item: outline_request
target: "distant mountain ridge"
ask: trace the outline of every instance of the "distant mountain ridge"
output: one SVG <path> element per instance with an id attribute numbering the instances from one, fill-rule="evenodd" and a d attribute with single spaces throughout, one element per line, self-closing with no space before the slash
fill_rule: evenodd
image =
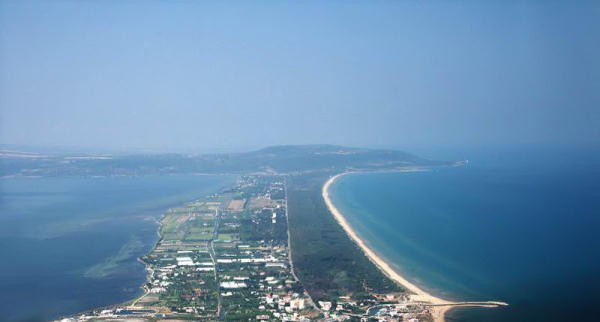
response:
<path id="1" fill-rule="evenodd" d="M 136 175 L 190 173 L 240 173 L 261 172 L 286 173 L 322 170 L 379 169 L 390 169 L 411 166 L 424 166 L 447 165 L 451 163 L 428 160 L 402 151 L 379 149 L 359 148 L 322 144 L 316 145 L 288 145 L 272 146 L 254 151 L 238 153 L 224 153 L 193 155 L 175 154 L 136 154 L 121 156 L 95 155 L 88 154 L 80 155 L 38 155 L 34 157 L 32 153 L 20 153 L 12 151 L 8 153 L 0 152 L 0 175 L 5 176 L 17 175 L 26 176 L 89 175 L 107 176 L 116 175 Z"/>

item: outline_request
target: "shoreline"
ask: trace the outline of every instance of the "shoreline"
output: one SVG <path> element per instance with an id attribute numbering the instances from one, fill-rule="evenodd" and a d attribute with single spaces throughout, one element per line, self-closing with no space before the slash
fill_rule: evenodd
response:
<path id="1" fill-rule="evenodd" d="M 146 275 L 145 283 L 140 287 L 144 293 L 135 298 L 120 304 L 120 305 L 125 306 L 131 309 L 135 309 L 137 303 L 145 297 L 150 294 L 150 289 L 145 284 L 150 281 L 150 279 L 154 273 L 154 271 L 143 259 L 143 257 L 152 253 L 156 248 L 159 244 L 162 239 L 161 231 L 163 225 L 162 221 L 165 216 L 165 212 L 166 212 L 173 207 L 170 207 L 157 218 L 155 218 L 155 222 L 157 225 L 157 229 L 156 233 L 158 238 L 150 250 L 145 254 L 141 256 L 136 259 L 139 263 L 143 264 Z"/>
<path id="2" fill-rule="evenodd" d="M 70 314 L 63 314 L 50 321 L 58 322 L 66 318 L 76 318 L 79 316 L 93 311 L 105 309 L 112 309 L 121 307 L 129 309 L 143 309 L 143 307 L 138 307 L 137 303 L 151 293 L 146 284 L 154 272 L 143 259 L 143 257 L 152 253 L 159 244 L 163 237 L 161 234 L 163 224 L 162 221 L 167 214 L 171 209 L 194 201 L 210 193 L 204 195 L 187 198 L 185 200 L 176 202 L 171 202 L 164 206 L 157 206 L 147 210 L 148 211 L 157 213 L 154 215 L 148 215 L 156 225 L 156 231 L 155 231 L 157 238 L 155 242 L 153 242 L 149 250 L 141 255 L 135 258 L 135 261 L 143 265 L 144 269 L 144 282 L 136 288 L 143 293 L 120 302 L 99 306 L 92 307 L 85 310 Z M 216 191 L 220 191 L 229 187 L 229 185 L 224 185 L 216 189 Z M 222 173 L 224 174 L 215 174 L 214 176 L 227 176 L 232 174 Z M 201 176 L 205 175 L 209 176 L 213 176 L 212 174 L 190 174 Z M 239 175 L 232 175 L 235 176 L 239 179 Z M 110 178 L 108 176 L 101 178 Z M 128 176 L 132 177 L 136 176 Z"/>
<path id="3" fill-rule="evenodd" d="M 459 306 L 482 307 L 490 307 L 507 306 L 508 304 L 504 302 L 495 301 L 477 302 L 472 301 L 464 302 L 456 302 L 443 299 L 435 296 L 427 292 L 409 281 L 403 276 L 396 271 L 383 259 L 367 246 L 365 242 L 361 239 L 341 213 L 332 202 L 329 193 L 330 186 L 340 177 L 355 172 L 345 172 L 330 177 L 325 183 L 322 188 L 322 196 L 329 211 L 338 223 L 344 230 L 351 240 L 356 243 L 371 262 L 388 277 L 403 287 L 410 293 L 409 297 L 410 301 L 421 304 L 430 305 L 430 310 L 435 322 L 445 322 L 445 315 L 451 308 Z M 407 170 L 410 171 L 419 171 L 417 170 Z"/>

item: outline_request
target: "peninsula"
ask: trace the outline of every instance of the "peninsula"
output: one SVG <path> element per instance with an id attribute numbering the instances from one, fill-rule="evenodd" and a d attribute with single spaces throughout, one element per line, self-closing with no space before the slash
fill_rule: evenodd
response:
<path id="1" fill-rule="evenodd" d="M 420 158 L 400 151 L 364 149 L 325 145 L 308 146 L 279 146 L 241 154 L 196 156 L 105 156 L 101 159 L 73 158 L 69 156 L 42 156 L 34 161 L 9 160 L 14 166 L 12 175 L 71 173 L 92 173 L 96 175 L 162 174 L 183 173 L 232 173 L 240 176 L 234 186 L 171 209 L 160 219 L 159 240 L 151 252 L 139 259 L 146 265 L 148 276 L 143 295 L 129 302 L 92 310 L 68 317 L 62 321 L 120 321 L 134 318 L 139 321 L 210 320 L 241 320 L 295 321 L 326 320 L 443 321 L 446 310 L 458 306 L 477 306 L 488 307 L 508 305 L 502 302 L 453 302 L 436 297 L 419 288 L 393 269 L 362 241 L 330 199 L 328 189 L 335 180 L 345 173 L 363 171 L 411 171 L 432 167 L 457 165 L 461 162 L 437 162 Z M 61 162 L 66 157 L 77 161 Z"/>

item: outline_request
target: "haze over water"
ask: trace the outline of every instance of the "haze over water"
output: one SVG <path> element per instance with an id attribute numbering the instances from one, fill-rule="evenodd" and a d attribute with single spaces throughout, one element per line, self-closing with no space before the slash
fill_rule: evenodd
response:
<path id="1" fill-rule="evenodd" d="M 167 208 L 215 192 L 234 183 L 236 176 L 178 176 L 117 177 L 105 178 L 76 177 L 50 178 L 0 178 L 0 278 L 0 321 L 31 321 L 46 320 L 95 308 L 127 301 L 139 294 L 146 277 L 144 266 L 136 259 L 148 252 L 157 240 L 157 220 Z"/>
<path id="2" fill-rule="evenodd" d="M 600 173 L 598 151 L 552 149 L 546 150 L 506 149 L 495 153 L 470 153 L 472 159 L 468 166 L 413 173 L 368 173 L 343 176 L 331 187 L 333 201 L 365 241 L 399 270 L 411 279 L 437 295 L 451 299 L 478 300 L 499 300 L 509 302 L 510 307 L 489 309 L 462 309 L 450 312 L 449 320 L 470 321 L 594 321 L 599 311 L 596 301 L 600 295 L 600 239 Z"/>
<path id="3" fill-rule="evenodd" d="M 593 308 L 588 299 L 600 299 L 598 292 L 598 212 L 598 159 L 576 149 L 535 153 L 528 151 L 497 152 L 506 144 L 600 146 L 600 1 L 277 1 L 228 2 L 216 1 L 0 1 L 0 150 L 118 154 L 166 152 L 194 153 L 247 151 L 272 145 L 321 144 L 383 148 L 394 147 L 423 156 L 418 147 L 488 146 L 493 154 L 459 155 L 471 159 L 470 166 L 424 173 L 344 176 L 333 188 L 334 201 L 371 244 L 425 287 L 452 298 L 497 299 L 512 303 L 505 309 L 459 311 L 453 317 L 524 320 L 533 314 L 564 320 L 578 315 L 588 319 Z M 144 275 L 142 265 L 134 259 L 147 251 L 156 238 L 155 218 L 166 206 L 203 194 L 206 177 L 184 178 L 96 178 L 0 179 L 0 311 L 16 318 L 16 312 L 31 312 L 32 316 L 49 317 L 125 300 L 138 293 Z"/>

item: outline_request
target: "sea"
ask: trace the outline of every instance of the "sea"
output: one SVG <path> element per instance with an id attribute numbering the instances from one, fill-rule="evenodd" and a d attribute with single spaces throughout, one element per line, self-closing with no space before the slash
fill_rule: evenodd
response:
<path id="1" fill-rule="evenodd" d="M 157 239 L 158 219 L 169 208 L 219 191 L 234 184 L 238 176 L 224 175 L 172 175 L 168 176 L 115 177 L 69 177 L 31 178 L 17 177 L 0 179 L 0 321 L 46 321 L 88 310 L 131 300 L 142 293 L 141 286 L 146 280 L 145 267 L 137 259 L 151 250 Z"/>
<path id="2" fill-rule="evenodd" d="M 600 321 L 600 211 L 600 150 L 592 148 L 533 147 L 528 146 L 464 150 L 459 154 L 453 153 L 450 160 L 469 159 L 468 164 L 460 167 L 436 168 L 420 172 L 402 173 L 398 172 L 360 173 L 342 176 L 330 188 L 332 200 L 361 238 L 374 250 L 410 280 L 437 296 L 454 300 L 495 300 L 508 302 L 510 306 L 499 308 L 461 308 L 450 311 L 446 321 Z"/>

